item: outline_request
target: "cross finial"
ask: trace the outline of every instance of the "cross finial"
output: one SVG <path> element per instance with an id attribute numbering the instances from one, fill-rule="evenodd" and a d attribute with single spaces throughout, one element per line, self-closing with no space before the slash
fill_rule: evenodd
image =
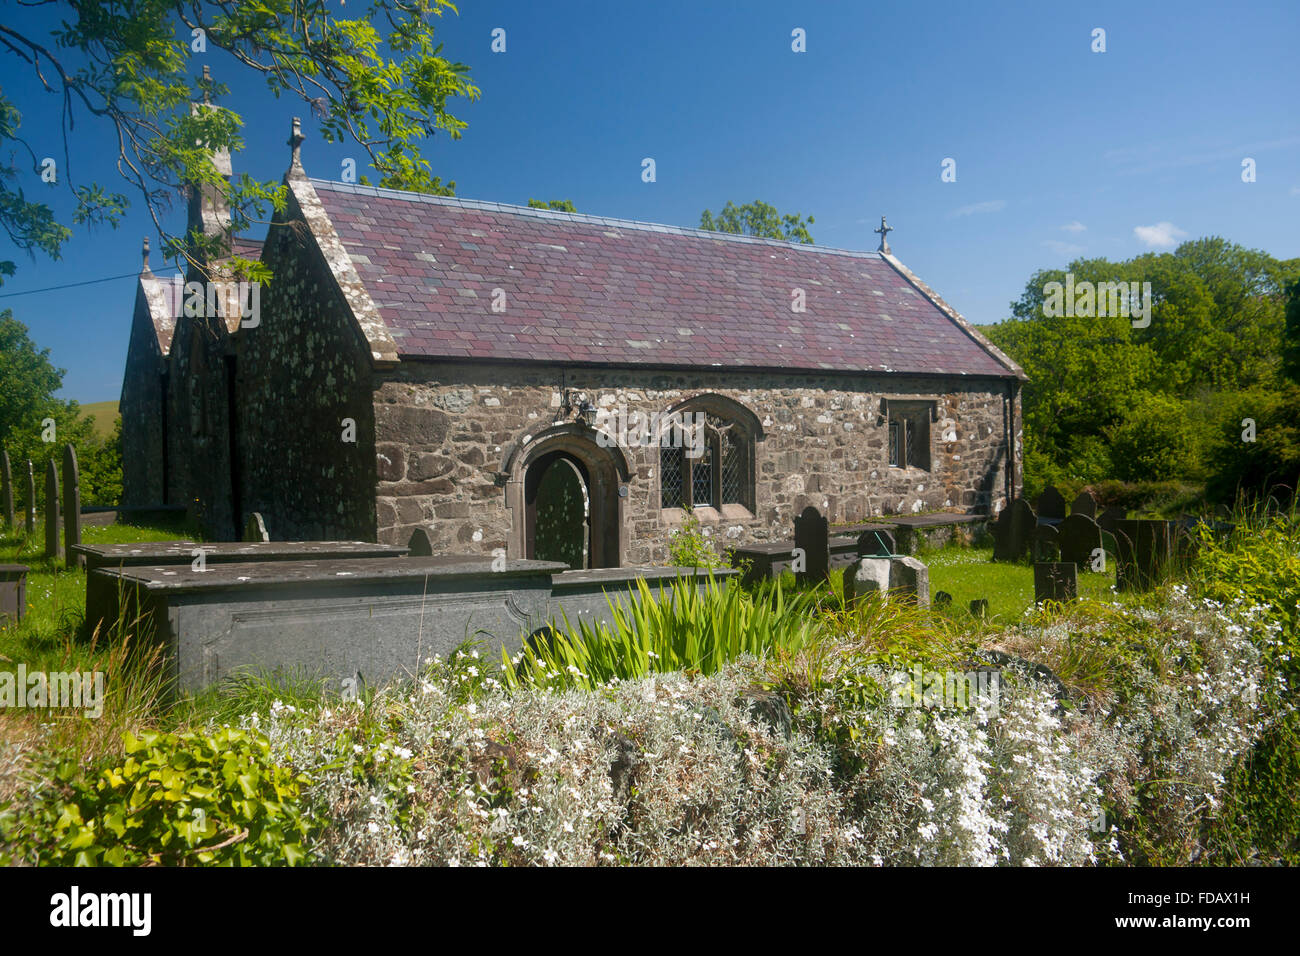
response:
<path id="1" fill-rule="evenodd" d="M 291 136 L 288 142 L 292 149 L 292 159 L 291 166 L 295 168 L 301 168 L 300 151 L 301 145 L 305 138 L 301 131 L 301 122 L 299 117 L 294 117 L 292 121 Z"/>
<path id="2" fill-rule="evenodd" d="M 148 236 L 143 238 L 142 251 L 142 273 L 150 273 L 149 255 L 150 253 L 150 244 Z"/>
<path id="3" fill-rule="evenodd" d="M 881 224 L 880 228 L 877 228 L 874 232 L 881 235 L 880 245 L 878 251 L 889 255 L 891 252 L 887 239 L 887 233 L 894 230 L 887 225 L 886 218 L 882 214 Z"/>

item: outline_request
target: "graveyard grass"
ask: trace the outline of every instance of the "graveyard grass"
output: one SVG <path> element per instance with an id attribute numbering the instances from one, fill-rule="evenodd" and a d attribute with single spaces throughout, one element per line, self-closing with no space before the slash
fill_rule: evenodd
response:
<path id="1" fill-rule="evenodd" d="M 87 814 L 97 806 L 84 773 L 122 761 L 123 733 L 165 732 L 146 747 L 155 760 L 226 723 L 269 734 L 272 745 L 247 759 L 286 763 L 315 782 L 302 789 L 324 831 L 309 841 L 315 862 L 372 863 L 451 859 L 476 846 L 478 858 L 500 863 L 729 862 L 974 862 L 987 856 L 948 833 L 912 846 L 897 827 L 917 807 L 878 801 L 868 768 L 914 759 L 903 776 L 954 786 L 929 743 L 916 752 L 880 750 L 900 712 L 881 710 L 885 678 L 902 667 L 965 668 L 980 649 L 996 649 L 1043 666 L 1079 703 L 1075 720 L 1090 721 L 1118 706 L 1140 721 L 1154 715 L 1152 760 L 1130 781 L 1122 768 L 1103 805 L 1123 826 L 1124 857 L 1070 836 L 1055 859 L 1022 833 L 1013 860 L 1084 863 L 1101 861 L 1158 864 L 1195 863 L 1183 793 L 1213 784 L 1221 763 L 1180 764 L 1197 747 L 1249 747 L 1243 728 L 1250 718 L 1226 673 L 1219 676 L 1206 727 L 1181 726 L 1178 708 L 1201 700 L 1197 673 L 1177 661 L 1211 659 L 1215 647 L 1196 643 L 1232 631 L 1174 586 L 1141 595 L 1112 594 L 1113 573 L 1080 574 L 1080 603 L 1034 610 L 1032 566 L 990 562 L 990 549 L 951 545 L 920 555 L 930 568 L 931 596 L 943 589 L 954 596 L 950 609 L 931 611 L 873 598 L 844 609 L 838 572 L 827 587 L 800 590 L 791 579 L 753 593 L 729 589 L 641 612 L 606 634 L 564 634 L 570 644 L 506 674 L 468 648 L 450 661 L 435 662 L 417 688 L 367 688 L 359 704 L 341 705 L 307 674 L 251 676 L 167 705 L 156 658 L 131 659 L 131 649 L 73 639 L 83 612 L 85 576 L 42 558 L 42 528 L 31 536 L 0 536 L 0 561 L 29 565 L 29 619 L 0 631 L 0 666 L 108 672 L 104 720 L 44 716 L 44 727 L 27 711 L 0 713 L 0 809 L 22 789 L 20 772 L 57 747 L 76 755 L 58 784 L 83 794 Z M 1239 761 L 1228 771 L 1222 818 L 1197 823 L 1213 862 L 1297 859 L 1295 794 L 1297 723 L 1293 704 L 1287 718 L 1270 726 L 1252 761 Z M 1262 537 L 1240 529 L 1230 548 L 1214 550 L 1194 581 L 1197 592 L 1228 602 L 1244 580 L 1252 603 L 1270 607 L 1289 628 L 1266 659 L 1273 674 L 1294 676 L 1300 523 L 1291 522 Z M 646 829 L 628 848 L 611 851 L 608 837 L 573 829 L 571 798 L 536 775 L 554 758 L 533 755 L 564 750 L 565 787 L 594 787 L 612 725 L 618 747 L 635 746 L 634 769 L 656 754 L 674 762 L 637 783 L 630 798 Z M 747 808 L 768 843 L 752 854 L 712 855 L 668 826 L 688 791 L 665 783 L 676 772 L 700 795 L 733 785 L 728 735 L 740 734 L 756 770 L 727 801 L 759 786 L 769 801 Z M 465 786 L 526 824 L 526 800 L 545 811 L 508 841 L 494 838 L 459 795 Z M 175 528 L 85 527 L 82 539 L 94 544 L 186 538 Z M 409 832 L 417 807 L 439 806 L 450 829 L 434 838 Z M 808 813 L 805 833 L 848 832 L 847 841 L 812 844 L 791 829 L 790 815 Z M 1001 780 L 1024 800 L 1043 798 L 1031 776 Z M 593 762 L 571 749 L 570 721 L 582 727 Z M 1035 707 L 1032 686 L 1003 701 L 1008 708 Z M 989 600 L 989 619 L 972 618 L 967 605 L 978 596 Z M 466 742 L 486 731 L 487 763 Z M 776 732 L 747 724 L 761 710 Z M 753 623 L 764 633 L 756 643 L 743 633 Z M 611 811 L 583 792 L 598 817 Z M 578 636 L 595 646 L 573 656 Z M 1072 832 L 1087 834 L 1087 823 L 1075 818 Z M 709 824 L 726 833 L 724 813 Z M 1080 804 L 1057 807 L 1079 818 Z M 607 654 L 620 644 L 638 654 Z"/>

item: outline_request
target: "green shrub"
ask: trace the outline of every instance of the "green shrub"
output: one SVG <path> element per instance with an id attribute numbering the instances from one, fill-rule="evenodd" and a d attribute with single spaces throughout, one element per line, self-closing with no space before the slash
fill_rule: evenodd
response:
<path id="1" fill-rule="evenodd" d="M 271 762 L 268 740 L 254 732 L 223 727 L 209 735 L 197 733 L 124 735 L 125 758 L 88 781 L 74 759 L 66 759 L 50 769 L 51 794 L 37 794 L 32 802 L 0 818 L 0 835 L 7 846 L 21 842 L 35 858 L 11 861 L 56 865 L 293 865 L 304 860 L 308 825 L 297 804 L 307 779 Z"/>
<path id="2" fill-rule="evenodd" d="M 688 509 L 682 527 L 670 533 L 668 546 L 670 565 L 678 567 L 701 568 L 711 569 L 727 566 L 715 549 L 708 536 L 704 535 L 698 518 Z"/>
<path id="3" fill-rule="evenodd" d="M 513 688 L 526 683 L 540 686 L 592 688 L 614 679 L 631 680 L 653 672 L 694 671 L 708 674 L 744 654 L 759 658 L 778 651 L 792 653 L 807 645 L 814 628 L 813 611 L 818 592 L 811 591 L 789 598 L 778 584 L 753 595 L 741 587 L 722 585 L 710 577 L 702 592 L 692 576 L 681 576 L 656 596 L 643 579 L 638 579 L 636 601 L 630 607 L 611 603 L 611 624 L 581 622 L 576 630 L 564 619 L 562 631 L 552 632 L 548 639 L 529 643 L 513 661 L 502 651 L 506 683 Z"/>
<path id="4" fill-rule="evenodd" d="M 1192 474 L 1197 470 L 1199 459 L 1197 432 L 1182 402 L 1163 395 L 1148 394 L 1142 397 L 1129 409 L 1123 421 L 1110 431 L 1111 454 L 1115 475 L 1120 479 L 1134 481 L 1167 481 Z"/>

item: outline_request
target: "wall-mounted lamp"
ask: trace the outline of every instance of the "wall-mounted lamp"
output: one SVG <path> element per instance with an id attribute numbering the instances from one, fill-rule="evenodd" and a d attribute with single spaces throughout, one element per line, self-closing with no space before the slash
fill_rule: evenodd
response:
<path id="1" fill-rule="evenodd" d="M 597 409 L 589 400 L 583 400 L 578 410 L 578 418 L 586 427 L 590 428 L 594 426 Z"/>

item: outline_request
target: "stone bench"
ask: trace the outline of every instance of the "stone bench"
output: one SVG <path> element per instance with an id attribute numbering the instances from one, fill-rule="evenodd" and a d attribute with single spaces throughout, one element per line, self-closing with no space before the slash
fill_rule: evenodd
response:
<path id="1" fill-rule="evenodd" d="M 207 566 L 243 562 L 265 562 L 319 560 L 329 558 L 368 558 L 401 557 L 407 553 L 406 547 L 362 542 L 334 541 L 280 542 L 199 542 L 183 541 L 142 542 L 107 545 L 74 545 L 71 550 L 84 559 L 87 575 L 85 628 L 91 634 L 96 627 L 105 628 L 117 620 L 119 608 L 117 578 L 96 571 L 126 568 L 188 566 L 195 560 L 194 551 L 201 549 Z"/>

